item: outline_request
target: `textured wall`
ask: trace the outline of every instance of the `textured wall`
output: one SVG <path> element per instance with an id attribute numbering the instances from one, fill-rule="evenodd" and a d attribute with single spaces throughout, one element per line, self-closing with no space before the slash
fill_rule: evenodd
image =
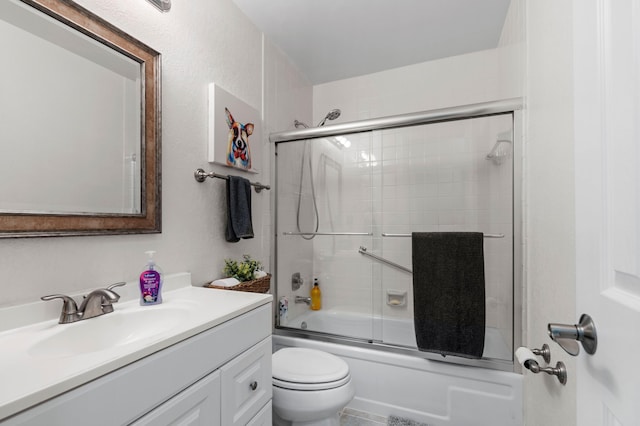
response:
<path id="1" fill-rule="evenodd" d="M 525 208 L 526 222 L 525 259 L 527 323 L 525 344 L 531 347 L 538 347 L 548 342 L 552 350 L 552 364 L 560 360 L 567 364 L 568 382 L 566 386 L 560 386 L 554 377 L 525 373 L 525 409 L 527 425 L 576 425 L 576 359 L 569 356 L 556 344 L 549 340 L 546 330 L 549 322 L 574 324 L 578 318 L 575 309 L 575 236 L 573 142 L 573 71 L 572 2 L 536 1 L 526 1 L 527 49 L 527 109 L 525 113 L 526 144 L 525 148 L 526 170 L 524 179 L 527 204 Z"/>
<path id="2" fill-rule="evenodd" d="M 136 279 L 145 262 L 144 250 L 156 250 L 158 264 L 168 273 L 187 271 L 192 273 L 194 284 L 202 284 L 220 276 L 224 258 L 248 253 L 268 265 L 271 239 L 270 191 L 253 194 L 253 214 L 255 238 L 233 244 L 224 242 L 225 210 L 224 181 L 217 179 L 200 184 L 193 179 L 193 170 L 200 167 L 227 174 L 231 169 L 207 164 L 207 85 L 215 82 L 267 116 L 261 175 L 251 175 L 251 179 L 272 184 L 269 169 L 271 146 L 265 142 L 271 128 L 292 122 L 296 114 L 307 111 L 305 119 L 309 120 L 311 108 L 311 87 L 276 49 L 264 42 L 262 35 L 229 0 L 206 0 L 174 1 L 170 13 L 160 13 L 145 0 L 79 0 L 78 3 L 162 53 L 163 96 L 162 101 L 162 159 L 163 233 L 153 235 L 20 239 L 0 241 L 0 306 L 35 300 L 42 295 L 52 293 L 69 293 L 118 281 Z M 263 95 L 263 49 L 269 72 L 264 75 Z M 263 109 L 263 97 L 270 100 Z"/>

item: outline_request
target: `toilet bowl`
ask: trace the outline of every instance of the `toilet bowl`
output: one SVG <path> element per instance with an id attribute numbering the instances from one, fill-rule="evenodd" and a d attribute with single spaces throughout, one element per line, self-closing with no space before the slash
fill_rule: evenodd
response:
<path id="1" fill-rule="evenodd" d="M 274 421 L 274 425 L 311 426 L 339 426 L 339 411 L 347 405 L 353 398 L 355 394 L 355 389 L 350 376 L 348 363 L 331 354 L 319 350 L 304 348 L 284 348 L 274 353 L 272 357 L 272 376 Z"/>

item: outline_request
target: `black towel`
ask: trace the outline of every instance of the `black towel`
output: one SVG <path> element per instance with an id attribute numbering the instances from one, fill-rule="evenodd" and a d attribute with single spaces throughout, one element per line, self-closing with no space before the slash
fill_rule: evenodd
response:
<path id="1" fill-rule="evenodd" d="M 227 214 L 226 241 L 231 242 L 236 242 L 243 238 L 245 239 L 254 237 L 252 225 L 251 204 L 251 188 L 250 181 L 244 178 L 237 176 L 229 175 L 226 186 L 227 192 Z"/>
<path id="2" fill-rule="evenodd" d="M 412 237 L 412 251 L 414 314 L 414 322 L 417 345 L 421 351 L 435 352 L 444 355 L 452 355 L 470 358 L 481 358 L 484 350 L 485 326 L 485 292 L 483 242 L 483 233 L 447 232 L 441 233 L 413 232 Z"/>

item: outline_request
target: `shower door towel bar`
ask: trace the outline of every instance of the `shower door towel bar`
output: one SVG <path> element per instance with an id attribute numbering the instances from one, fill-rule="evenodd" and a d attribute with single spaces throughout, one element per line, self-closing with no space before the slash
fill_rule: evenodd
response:
<path id="1" fill-rule="evenodd" d="M 228 180 L 230 178 L 226 175 L 218 174 L 212 171 L 207 173 L 203 169 L 199 168 L 195 170 L 194 175 L 196 181 L 201 183 L 205 181 L 207 177 L 212 178 L 216 178 Z M 263 189 L 270 190 L 270 185 L 265 185 L 258 182 L 250 182 L 250 185 L 254 187 L 256 193 L 260 193 Z"/>
<path id="2" fill-rule="evenodd" d="M 359 253 L 377 260 L 388 265 L 401 270 L 407 272 L 411 274 L 413 273 L 411 269 L 391 261 L 384 258 L 371 253 L 368 253 L 366 247 L 360 246 L 359 250 L 358 251 Z"/>
<path id="3" fill-rule="evenodd" d="M 283 235 L 297 235 L 295 236 L 304 235 L 314 235 L 335 236 L 371 236 L 374 234 L 370 233 L 345 232 L 283 232 Z"/>
<path id="4" fill-rule="evenodd" d="M 385 233 L 381 233 L 382 237 L 410 237 L 413 235 L 409 234 L 405 234 Z M 503 234 L 484 234 L 484 238 L 503 238 L 506 236 Z"/>

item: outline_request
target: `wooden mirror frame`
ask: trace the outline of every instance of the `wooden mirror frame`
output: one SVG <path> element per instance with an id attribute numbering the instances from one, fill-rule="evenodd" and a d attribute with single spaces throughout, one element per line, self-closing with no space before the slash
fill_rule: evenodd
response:
<path id="1" fill-rule="evenodd" d="M 127 234 L 161 233 L 161 76 L 160 72 L 161 60 L 160 53 L 140 42 L 96 15 L 69 0 L 20 0 L 66 25 L 132 59 L 141 64 L 143 87 L 142 117 L 144 130 L 142 147 L 141 214 L 43 214 L 21 213 L 0 213 L 0 238 L 63 236 Z M 78 179 L 100 179 L 100 176 L 78 176 Z M 27 171 L 27 173 L 38 173 L 38 171 Z"/>

